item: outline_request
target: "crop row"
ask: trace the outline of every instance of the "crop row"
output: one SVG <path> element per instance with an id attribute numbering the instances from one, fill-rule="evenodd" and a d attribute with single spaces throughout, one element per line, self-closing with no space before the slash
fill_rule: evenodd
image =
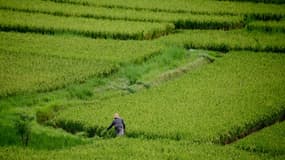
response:
<path id="1" fill-rule="evenodd" d="M 285 44 L 284 37 L 285 39 L 285 34 L 281 33 L 273 33 L 253 32 L 249 32 L 245 30 L 233 30 L 229 31 L 215 30 L 181 30 L 180 32 L 163 37 L 158 40 L 169 45 L 172 44 L 176 45 L 181 46 L 181 45 L 187 48 L 202 48 L 212 50 L 216 50 L 226 52 L 230 50 L 247 50 L 256 51 L 279 52 L 285 52 Z"/>
<path id="2" fill-rule="evenodd" d="M 109 1 L 99 0 L 51 0 L 49 1 L 53 1 L 65 3 L 80 4 L 86 5 L 101 6 L 111 8 L 119 8 L 139 10 L 164 11 L 162 12 L 185 12 L 199 14 L 217 14 L 222 15 L 226 14 L 233 15 L 245 15 L 264 20 L 267 19 L 279 19 L 285 16 L 284 5 L 268 4 L 257 3 L 234 2 L 228 2 L 208 0 L 200 1 L 202 0 L 193 0 L 190 2 L 186 0 L 174 1 L 169 1 L 151 0 L 147 0 L 138 2 L 130 0 L 111 0 Z"/>
<path id="3" fill-rule="evenodd" d="M 104 38 L 125 39 L 151 39 L 170 33 L 174 28 L 173 24 L 165 23 L 137 22 L 126 21 L 118 20 L 101 20 L 85 18 L 75 17 L 63 17 L 43 14 L 37 13 L 39 14 L 21 12 L 2 10 L 0 10 L 0 29 L 8 31 L 30 32 L 49 33 L 53 34 L 56 33 L 66 33 L 77 34 L 95 38 L 100 37 Z"/>
<path id="4" fill-rule="evenodd" d="M 133 62 L 140 62 L 155 53 L 159 53 L 162 47 L 160 45 L 146 41 L 126 41 L 104 40 L 97 40 L 86 38 L 42 35 L 24 33 L 0 32 L 0 53 L 1 57 L 0 78 L 1 83 L 0 96 L 12 95 L 24 92 L 41 91 L 46 91 L 63 87 L 70 83 L 83 81 L 91 76 L 108 74 L 117 68 L 119 64 Z"/>
<path id="5" fill-rule="evenodd" d="M 69 59 L 63 58 L 36 55 L 24 53 L 10 52 L 0 50 L 0 60 L 1 64 L 0 73 L 0 96 L 14 95 L 20 93 L 25 93 L 37 91 L 49 91 L 55 89 L 61 88 L 68 84 L 80 81 L 84 81 L 91 76 L 109 73 L 114 67 L 112 63 L 96 61 L 96 64 L 94 61 Z"/>
<path id="6" fill-rule="evenodd" d="M 12 147 L 0 147 L 0 158 L 7 160 L 26 160 L 49 159 L 57 160 L 68 159 L 72 160 L 81 159 L 96 159 L 100 160 L 109 159 L 119 160 L 132 159 L 140 160 L 159 159 L 179 159 L 184 160 L 191 159 L 195 160 L 206 159 L 213 160 L 217 159 L 224 160 L 230 159 L 234 160 L 245 159 L 257 160 L 261 158 L 253 154 L 238 150 L 232 147 L 226 147 L 218 146 L 210 144 L 206 144 L 199 145 L 186 142 L 165 141 L 161 140 L 150 141 L 139 139 L 117 138 L 113 139 L 104 140 L 96 139 L 93 143 L 74 147 L 61 150 L 41 150 L 28 148 Z"/>
<path id="7" fill-rule="evenodd" d="M 261 21 L 256 21 L 252 22 L 247 25 L 247 29 L 253 31 L 251 30 L 256 30 L 268 32 L 285 32 L 285 20 L 281 20 L 283 21 L 265 21 L 267 22 Z"/>
<path id="8" fill-rule="evenodd" d="M 29 0 L 21 2 L 14 0 L 8 1 L 0 0 L 1 8 L 5 9 L 14 10 L 19 10 L 29 12 L 35 12 L 66 16 L 86 17 L 91 18 L 109 19 L 122 20 L 139 21 L 156 22 L 165 22 L 174 23 L 177 28 L 224 28 L 228 29 L 231 28 L 237 28 L 243 26 L 243 16 L 234 16 L 226 15 L 222 16 L 216 15 L 201 15 L 186 13 L 171 13 L 163 12 L 141 11 L 131 10 L 116 8 L 109 8 L 89 6 L 84 6 L 69 4 L 51 2 L 47 1 L 33 0 Z"/>
<path id="9" fill-rule="evenodd" d="M 146 58 L 150 56 L 155 53 L 158 53 L 162 48 L 163 50 L 163 45 L 150 41 L 137 41 L 129 40 L 127 41 L 107 39 L 92 39 L 83 37 L 65 36 L 58 36 L 44 35 L 29 33 L 4 32 L 0 32 L 0 49 L 5 50 L 11 52 L 16 52 L 33 53 L 43 55 L 53 55 L 59 57 L 73 58 L 78 59 L 97 60 L 101 60 L 114 62 L 118 64 L 132 62 L 142 62 Z"/>
<path id="10" fill-rule="evenodd" d="M 233 52 L 212 64 L 187 74 L 181 78 L 163 85 L 128 96 L 111 98 L 107 101 L 103 101 L 92 104 L 77 105 L 73 107 L 70 106 L 66 109 L 60 112 L 55 120 L 58 122 L 72 122 L 80 124 L 86 128 L 91 128 L 97 126 L 100 128 L 108 127 L 112 120 L 112 116 L 114 112 L 119 112 L 125 120 L 127 128 L 127 137 L 165 138 L 180 140 L 185 139 L 195 142 L 209 142 L 224 143 L 234 139 L 248 130 L 258 125 L 275 121 L 277 116 L 284 112 L 285 88 L 284 84 L 285 80 L 285 72 L 284 68 L 285 56 L 282 54 L 276 54 L 245 52 Z M 64 126 L 68 128 L 73 126 Z"/>
<path id="11" fill-rule="evenodd" d="M 237 148 L 253 152 L 260 153 L 268 153 L 272 155 L 284 155 L 285 153 L 285 126 L 285 122 L 281 122 L 273 125 L 262 130 L 240 140 L 233 144 Z"/>

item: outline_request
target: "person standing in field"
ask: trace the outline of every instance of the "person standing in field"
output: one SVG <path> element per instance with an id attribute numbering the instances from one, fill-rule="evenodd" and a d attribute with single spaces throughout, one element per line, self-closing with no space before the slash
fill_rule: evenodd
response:
<path id="1" fill-rule="evenodd" d="M 115 113 L 114 116 L 114 118 L 111 124 L 107 129 L 108 130 L 112 128 L 114 125 L 115 131 L 117 136 L 121 136 L 124 135 L 125 131 L 125 124 L 123 119 L 121 118 L 120 117 L 118 113 Z"/>

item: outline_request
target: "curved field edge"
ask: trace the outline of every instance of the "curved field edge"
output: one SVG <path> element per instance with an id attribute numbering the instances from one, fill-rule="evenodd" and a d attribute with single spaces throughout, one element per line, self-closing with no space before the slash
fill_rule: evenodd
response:
<path id="1" fill-rule="evenodd" d="M 29 12 L 34 13 L 42 13 L 46 14 L 62 16 L 71 17 L 83 17 L 95 19 L 103 19 L 122 20 L 131 21 L 154 22 L 163 22 L 174 23 L 176 28 L 187 28 L 222 29 L 226 29 L 239 28 L 244 26 L 244 16 L 218 15 L 201 15 L 185 13 L 169 13 L 163 12 L 141 11 L 131 10 L 116 8 L 109 8 L 89 6 L 83 6 L 71 4 L 59 3 L 47 1 L 33 0 L 23 2 L 15 1 L 0 1 L 1 5 L 0 8 L 8 10 Z"/>
<path id="2" fill-rule="evenodd" d="M 285 143 L 284 145 L 285 139 L 285 122 L 283 121 L 284 122 L 279 122 L 272 125 L 252 134 L 251 135 L 240 140 L 232 144 L 234 146 L 239 149 L 240 149 L 256 153 L 266 153 L 272 155 L 285 155 Z"/>
<path id="3" fill-rule="evenodd" d="M 174 139 L 178 140 L 185 139 L 196 142 L 206 142 L 225 143 L 235 139 L 249 130 L 261 124 L 267 125 L 277 120 L 279 116 L 284 116 L 284 90 L 285 79 L 284 70 L 285 57 L 283 54 L 243 52 L 231 52 L 231 53 L 213 63 L 191 73 L 186 74 L 180 79 L 175 80 L 152 89 L 128 96 L 114 98 L 107 101 L 97 102 L 90 104 L 71 106 L 67 107 L 66 110 L 60 111 L 56 117 L 55 122 L 71 129 L 79 126 L 92 129 L 100 136 L 100 131 L 109 125 L 108 123 L 113 112 L 120 112 L 125 119 L 127 126 L 127 135 L 131 137 L 162 138 Z"/>
<path id="4" fill-rule="evenodd" d="M 68 84 L 72 83 L 85 82 L 88 78 L 96 76 L 104 76 L 112 73 L 119 68 L 120 65 L 130 63 L 142 62 L 149 57 L 160 53 L 164 47 L 160 44 L 147 41 L 126 41 L 104 40 L 95 40 L 81 37 L 55 36 L 42 35 L 27 33 L 0 32 L 1 43 L 0 52 L 1 52 L 0 57 L 1 64 L 0 71 L 1 75 L 0 79 L 1 83 L 0 96 L 4 97 L 8 95 L 17 95 L 24 92 L 33 92 L 38 91 L 40 92 L 49 91 L 64 87 Z"/>

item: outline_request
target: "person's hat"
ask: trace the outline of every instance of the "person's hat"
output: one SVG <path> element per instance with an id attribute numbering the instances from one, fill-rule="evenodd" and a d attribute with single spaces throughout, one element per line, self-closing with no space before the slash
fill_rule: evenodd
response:
<path id="1" fill-rule="evenodd" d="M 115 113 L 114 116 L 114 118 L 119 118 L 119 114 L 117 113 Z"/>

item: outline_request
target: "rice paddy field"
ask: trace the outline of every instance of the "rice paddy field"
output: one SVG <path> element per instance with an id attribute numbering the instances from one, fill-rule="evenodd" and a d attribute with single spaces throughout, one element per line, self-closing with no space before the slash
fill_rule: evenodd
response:
<path id="1" fill-rule="evenodd" d="M 84 159 L 139 159 L 143 160 L 154 159 L 207 159 L 212 160 L 220 159 L 281 160 L 285 159 L 285 31 L 285 0 L 141 0 L 140 1 L 126 0 L 0 0 L 0 159 L 6 160 L 55 159 L 63 160 Z M 113 119 L 114 113 L 119 113 L 126 123 L 125 135 L 117 138 L 113 129 L 107 130 Z"/>

